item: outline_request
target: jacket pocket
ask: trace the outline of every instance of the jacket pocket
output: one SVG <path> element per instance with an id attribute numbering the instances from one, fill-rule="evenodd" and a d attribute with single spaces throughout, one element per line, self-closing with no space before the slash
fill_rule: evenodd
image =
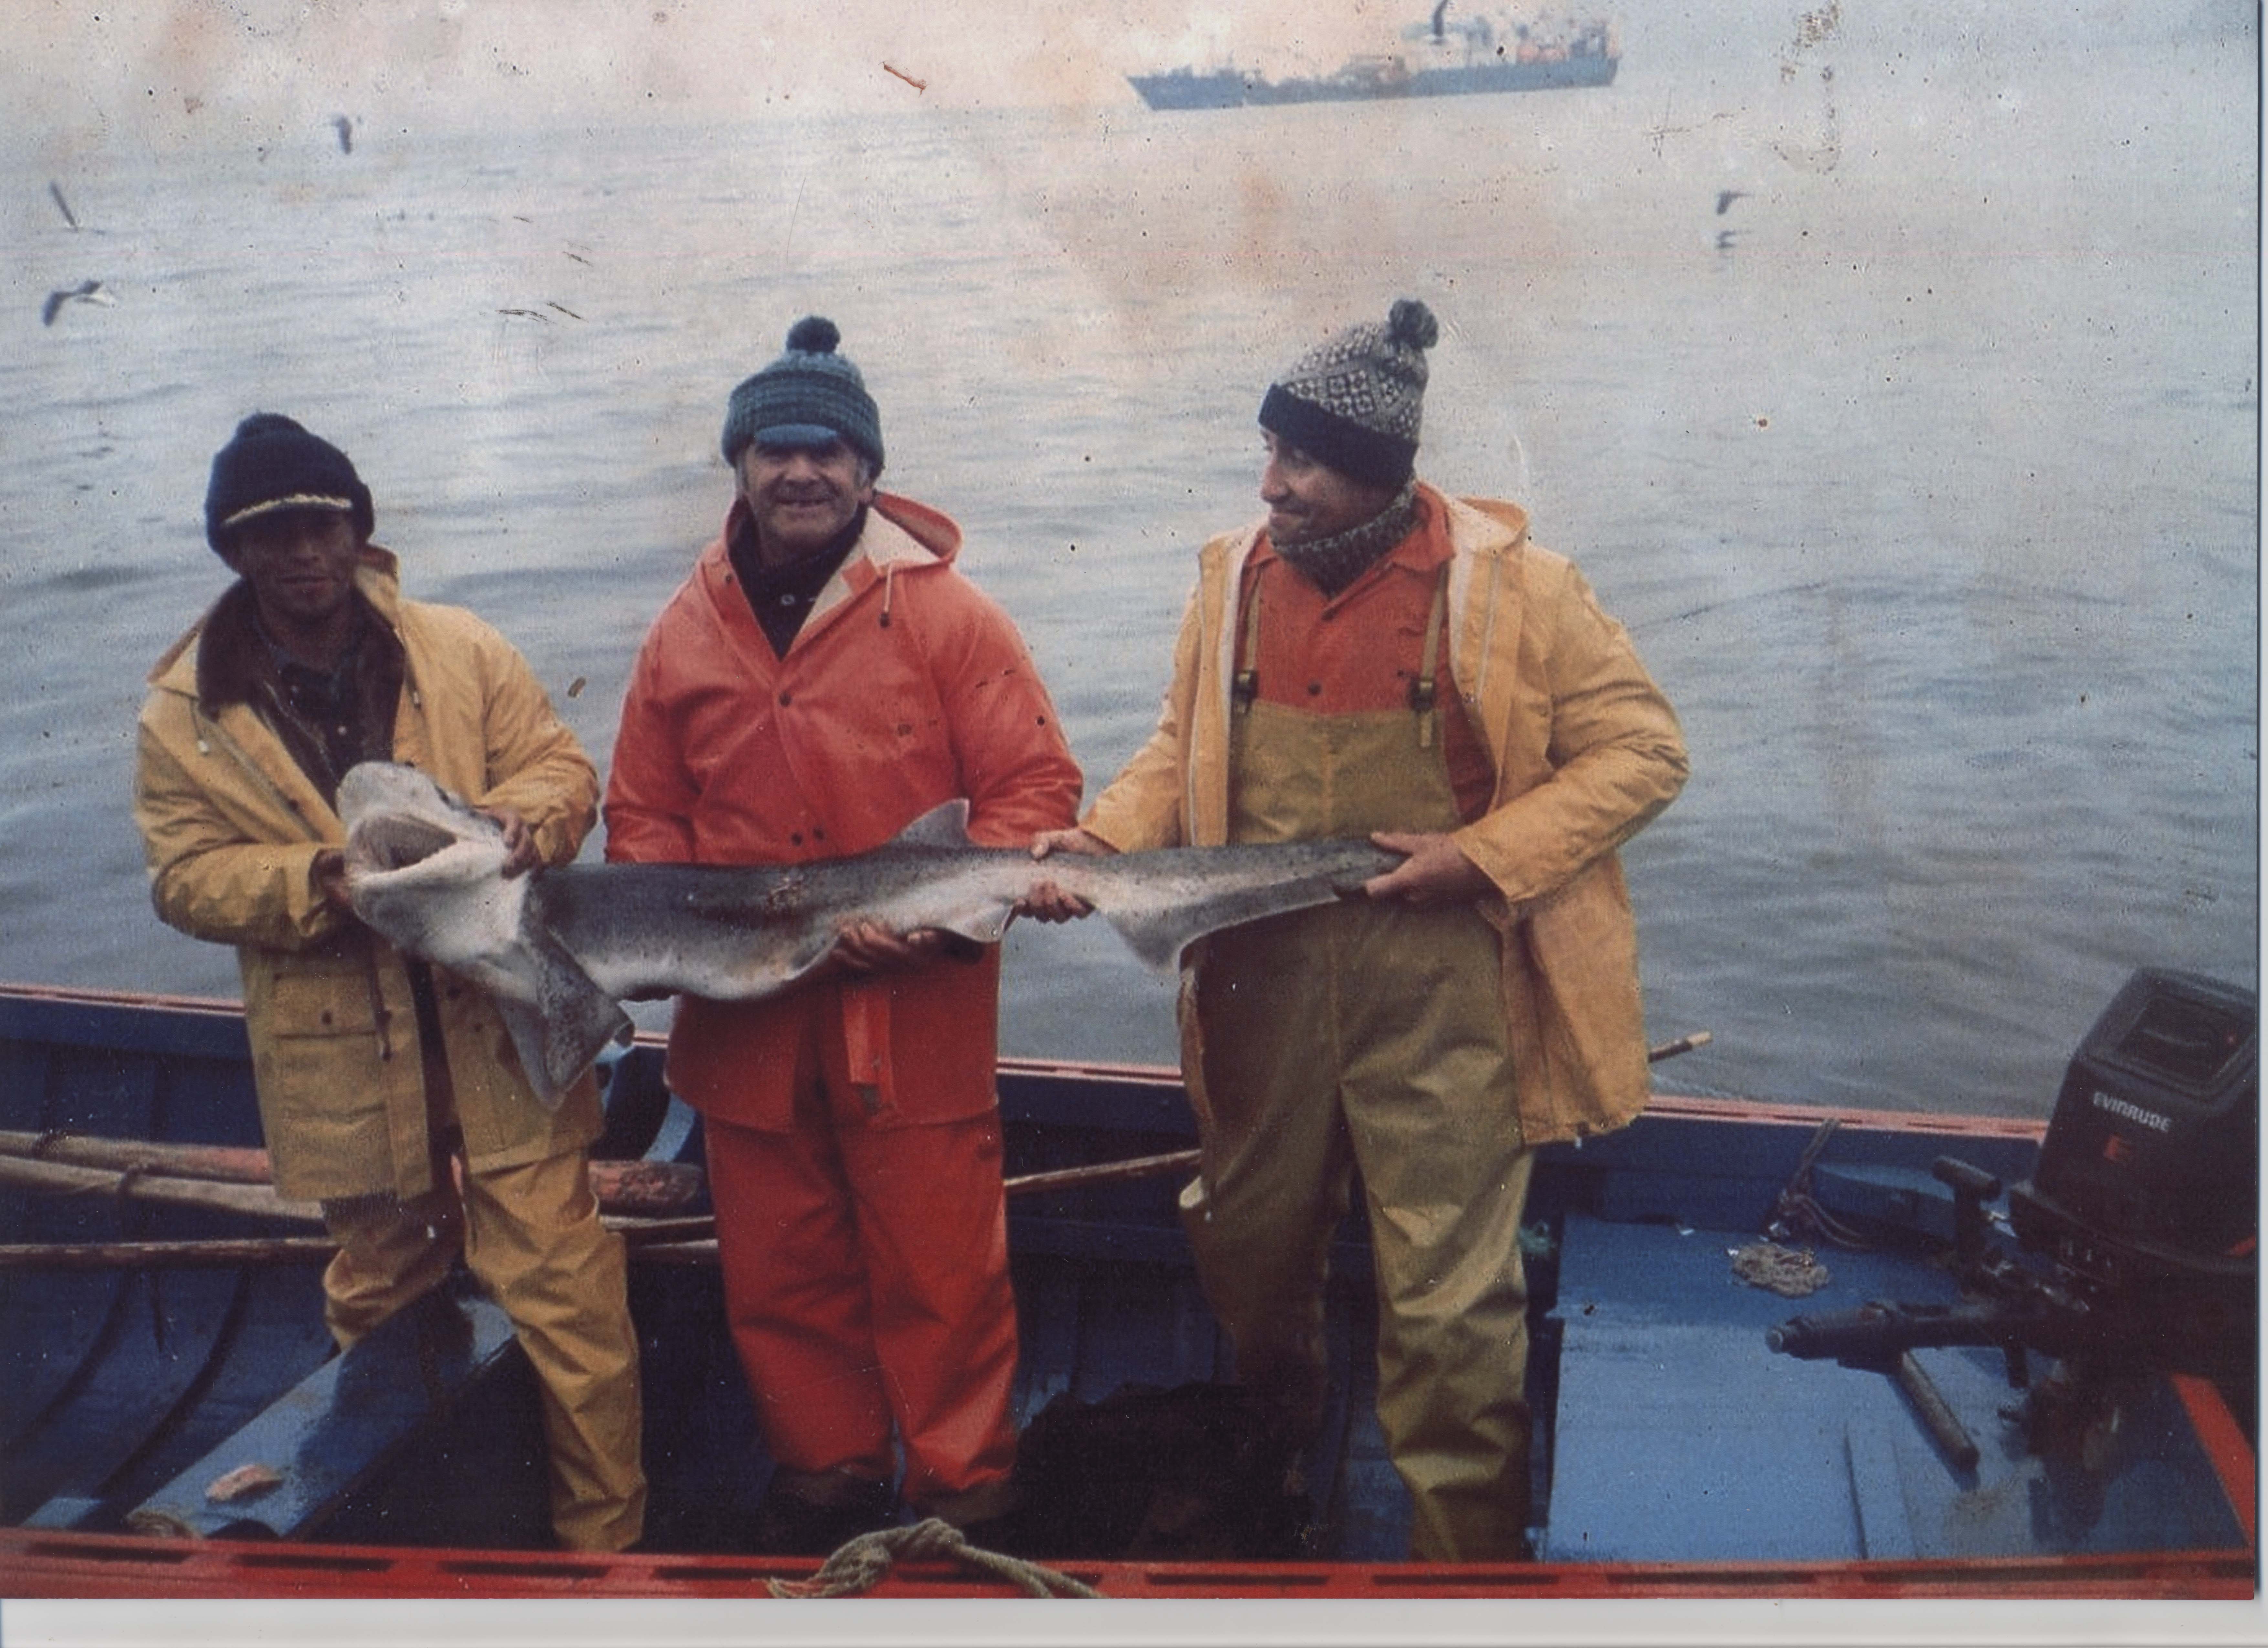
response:
<path id="1" fill-rule="evenodd" d="M 330 966 L 298 966 L 271 971 L 264 981 L 265 988 L 247 992 L 247 1014 L 257 1018 L 259 1029 L 272 1038 L 324 1038 L 359 1035 L 374 1040 L 379 1021 L 367 964 L 358 957 Z"/>
<path id="2" fill-rule="evenodd" d="M 279 1189 L 291 1183 L 296 1194 L 339 1195 L 391 1186 L 394 1175 L 387 1105 L 389 1068 L 380 1054 L 379 1023 L 366 971 L 357 959 L 353 964 L 269 974 L 260 990 L 247 990 L 247 1012 L 259 1100 Z"/>

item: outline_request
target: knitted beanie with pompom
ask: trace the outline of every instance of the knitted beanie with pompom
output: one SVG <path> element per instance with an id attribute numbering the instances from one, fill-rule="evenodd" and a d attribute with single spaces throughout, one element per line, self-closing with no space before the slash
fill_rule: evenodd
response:
<path id="1" fill-rule="evenodd" d="M 1394 302 L 1386 323 L 1367 322 L 1344 329 L 1301 356 L 1269 388 L 1260 412 L 1260 425 L 1336 470 L 1369 484 L 1397 488 L 1410 479 L 1419 441 L 1427 368 L 1425 354 L 1439 339 L 1439 323 L 1423 301 L 1407 298 Z"/>
<path id="2" fill-rule="evenodd" d="M 836 351 L 841 335 L 834 322 L 821 316 L 807 316 L 795 323 L 787 335 L 784 352 L 761 371 L 743 381 L 730 395 L 720 446 L 726 462 L 736 467 L 742 453 L 751 444 L 792 447 L 821 446 L 838 437 L 864 455 L 878 474 L 883 467 L 884 454 L 878 410 L 855 364 Z"/>

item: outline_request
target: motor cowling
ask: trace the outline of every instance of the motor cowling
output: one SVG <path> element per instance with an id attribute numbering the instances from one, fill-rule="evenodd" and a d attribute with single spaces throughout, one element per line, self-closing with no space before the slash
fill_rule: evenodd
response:
<path id="1" fill-rule="evenodd" d="M 2009 1190 L 2009 1216 L 2020 1244 L 2051 1259 L 2070 1277 L 2105 1298 L 2146 1304 L 2152 1320 L 2181 1325 L 2183 1343 L 2167 1347 L 2176 1361 L 2215 1360 L 2257 1320 L 2257 1005 L 2254 993 L 2194 973 L 2146 968 L 2134 973 L 2092 1026 L 2070 1061 L 2032 1177 Z"/>

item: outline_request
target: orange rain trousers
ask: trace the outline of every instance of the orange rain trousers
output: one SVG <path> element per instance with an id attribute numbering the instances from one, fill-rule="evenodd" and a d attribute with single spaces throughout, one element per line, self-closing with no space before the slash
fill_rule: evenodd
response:
<path id="1" fill-rule="evenodd" d="M 1016 1437 L 1011 1401 L 1019 1347 L 1008 1263 L 998 1114 L 914 1125 L 865 1126 L 842 1112 L 858 1105 L 807 1087 L 799 1097 L 796 1131 L 762 1131 L 703 1118 L 712 1200 L 736 1214 L 718 1225 L 728 1325 L 754 1393 L 766 1444 L 777 1464 L 795 1471 L 888 1481 L 895 1473 L 892 1428 L 904 1455 L 903 1498 L 919 1511 L 950 1515 L 953 1504 L 1005 1480 L 1014 1465 Z"/>

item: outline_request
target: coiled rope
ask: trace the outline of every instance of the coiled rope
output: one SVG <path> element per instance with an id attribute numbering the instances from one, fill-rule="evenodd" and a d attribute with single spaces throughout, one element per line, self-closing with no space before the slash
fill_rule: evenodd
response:
<path id="1" fill-rule="evenodd" d="M 968 1545 L 961 1530 L 939 1518 L 858 1534 L 835 1551 L 809 1580 L 768 1580 L 772 1596 L 784 1599 L 806 1599 L 861 1594 L 879 1584 L 896 1561 L 950 1559 L 1010 1583 L 1031 1597 L 1101 1598 L 1101 1593 L 1060 1572 L 1025 1560 Z"/>

